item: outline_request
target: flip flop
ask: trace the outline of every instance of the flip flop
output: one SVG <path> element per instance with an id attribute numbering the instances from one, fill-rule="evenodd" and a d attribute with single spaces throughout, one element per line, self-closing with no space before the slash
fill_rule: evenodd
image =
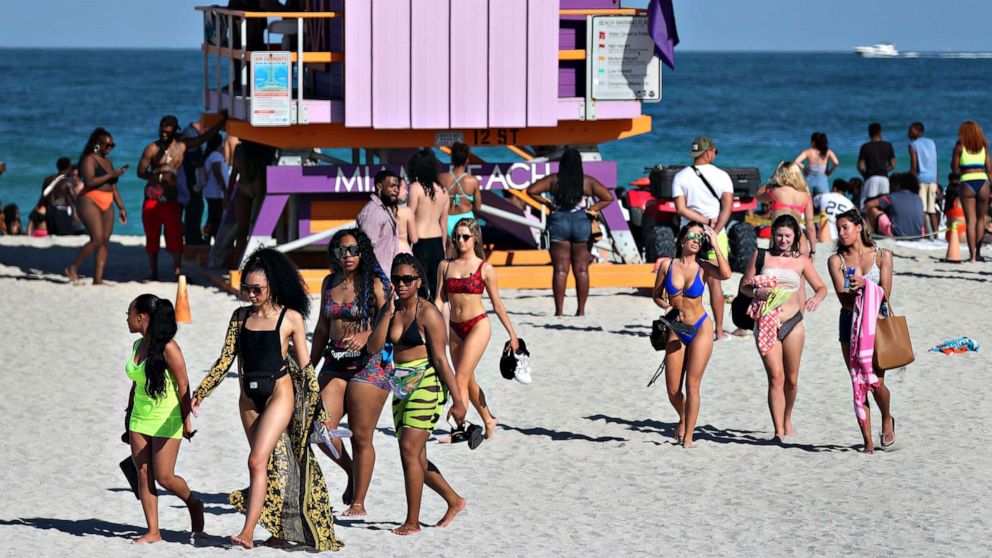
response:
<path id="1" fill-rule="evenodd" d="M 892 431 L 889 433 L 892 441 L 887 444 L 884 441 L 885 433 L 880 433 L 880 444 L 882 448 L 887 448 L 892 446 L 895 444 L 896 424 L 896 419 L 892 416 Z"/>
<path id="2" fill-rule="evenodd" d="M 323 444 L 331 453 L 334 459 L 340 458 L 340 454 L 336 449 L 332 442 L 334 438 L 348 438 L 352 436 L 352 432 L 349 429 L 340 427 L 333 429 L 328 429 L 324 424 L 314 419 L 314 435 L 316 436 L 318 443 Z"/>
<path id="3" fill-rule="evenodd" d="M 483 428 L 478 425 L 471 424 L 467 427 L 466 431 L 468 438 L 468 446 L 470 450 L 473 450 L 480 446 L 485 439 L 485 432 Z"/>

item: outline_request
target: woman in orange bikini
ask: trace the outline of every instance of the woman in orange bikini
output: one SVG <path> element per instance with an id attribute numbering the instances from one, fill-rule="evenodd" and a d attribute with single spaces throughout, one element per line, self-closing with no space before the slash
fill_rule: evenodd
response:
<path id="1" fill-rule="evenodd" d="M 499 295 L 496 273 L 492 265 L 485 262 L 485 256 L 482 246 L 481 228 L 474 219 L 464 218 L 455 224 L 448 254 L 449 258 L 439 265 L 438 291 L 434 304 L 440 308 L 446 299 L 450 305 L 450 329 L 449 344 L 456 373 L 456 381 L 463 400 L 470 400 L 484 422 L 486 439 L 493 436 L 497 420 L 489 410 L 484 393 L 476 382 L 475 369 L 484 353 L 491 336 L 491 327 L 482 300 L 483 291 L 488 292 L 495 312 L 509 336 L 507 347 L 516 352 L 520 344 Z M 480 443 L 478 439 L 470 442 L 471 447 Z"/>
<path id="2" fill-rule="evenodd" d="M 81 249 L 71 264 L 65 268 L 65 273 L 74 285 L 78 283 L 78 268 L 95 250 L 93 284 L 102 284 L 104 271 L 108 254 L 109 239 L 113 230 L 114 216 L 111 207 L 116 203 L 121 224 L 127 223 L 127 215 L 117 187 L 118 179 L 127 171 L 128 165 L 115 169 L 107 156 L 115 146 L 112 136 L 104 128 L 96 128 L 91 134 L 84 148 L 78 164 L 80 174 L 84 187 L 78 199 L 78 208 L 79 216 L 91 239 Z"/>

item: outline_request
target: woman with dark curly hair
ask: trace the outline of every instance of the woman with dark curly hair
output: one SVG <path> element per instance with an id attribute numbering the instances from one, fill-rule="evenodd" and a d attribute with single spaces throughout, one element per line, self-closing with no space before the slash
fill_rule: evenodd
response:
<path id="1" fill-rule="evenodd" d="M 335 539 L 327 489 L 309 442 L 319 401 L 319 390 L 307 350 L 305 319 L 309 312 L 310 303 L 304 282 L 295 265 L 283 253 L 263 247 L 250 255 L 241 271 L 241 294 L 251 305 L 236 310 L 231 317 L 221 355 L 194 393 L 193 409 L 219 385 L 237 355 L 241 390 L 239 405 L 241 420 L 251 448 L 248 460 L 250 483 L 249 489 L 232 492 L 228 500 L 247 516 L 242 531 L 231 538 L 231 543 L 252 549 L 254 528 L 258 522 L 273 535 L 272 544 L 285 540 L 302 543 L 320 550 L 336 550 L 341 544 Z M 297 501 L 286 502 L 290 496 Z"/>
<path id="2" fill-rule="evenodd" d="M 394 304 L 392 288 L 377 318 L 374 330 L 368 341 L 369 351 L 376 352 L 382 350 L 387 342 L 394 344 L 395 366 L 389 380 L 394 394 L 392 405 L 394 423 L 401 454 L 408 507 L 406 521 L 392 533 L 406 535 L 420 532 L 420 508 L 424 483 L 438 494 L 447 502 L 448 509 L 436 526 L 445 528 L 467 505 L 467 501 L 452 489 L 435 465 L 427 460 L 426 442 L 443 413 L 449 392 L 454 403 L 448 414 L 460 424 L 465 420 L 466 406 L 457 388 L 455 375 L 446 357 L 446 327 L 441 313 L 430 301 L 424 280 L 425 269 L 416 258 L 408 254 L 399 254 L 394 258 L 390 280 L 398 299 Z"/>
<path id="3" fill-rule="evenodd" d="M 185 480 L 174 473 L 176 461 L 182 437 L 191 438 L 189 385 L 183 353 L 174 339 L 177 330 L 174 307 L 171 302 L 151 294 L 142 294 L 132 301 L 127 311 L 127 322 L 130 333 L 140 333 L 142 337 L 135 342 L 125 368 L 128 378 L 133 382 L 128 409 L 128 430 L 133 462 L 138 473 L 139 494 L 148 528 L 146 533 L 132 542 L 136 544 L 161 541 L 158 521 L 156 482 L 185 502 L 190 513 L 193 533 L 202 532 L 204 524 L 203 503 L 193 496 Z"/>
<path id="4" fill-rule="evenodd" d="M 315 367 L 324 356 L 324 364 L 318 377 L 323 405 L 328 417 L 326 424 L 332 446 L 321 445 L 348 475 L 348 484 L 343 497 L 345 504 L 350 506 L 343 516 L 366 516 L 365 501 L 375 462 L 375 452 L 372 441 L 378 419 L 389 393 L 388 375 L 391 370 L 391 363 L 383 360 L 383 352 L 370 353 L 366 346 L 374 319 L 386 301 L 385 296 L 388 280 L 379 266 L 369 237 L 359 228 L 338 231 L 329 242 L 330 274 L 325 277 L 321 290 L 320 313 L 313 336 L 310 361 Z M 353 459 L 349 456 L 337 434 L 348 434 L 338 429 L 342 416 L 348 412 Z"/>
<path id="5" fill-rule="evenodd" d="M 431 149 L 423 149 L 413 154 L 406 165 L 407 178 L 410 183 L 408 201 L 408 205 L 413 213 L 417 236 L 417 241 L 413 247 L 413 254 L 424 266 L 427 273 L 426 282 L 431 300 L 437 291 L 437 270 L 440 263 L 444 258 L 447 241 L 447 219 L 449 208 L 449 195 L 441 183 L 437 173 L 439 163 Z"/>
<path id="6" fill-rule="evenodd" d="M 762 268 L 757 268 L 758 252 L 753 255 L 742 284 L 741 293 L 755 299 L 750 308 L 756 316 L 754 332 L 757 346 L 768 377 L 768 404 L 774 427 L 774 438 L 781 443 L 786 436 L 793 436 L 792 411 L 797 397 L 799 368 L 805 340 L 803 313 L 815 311 L 827 294 L 826 287 L 814 268 L 811 260 L 800 252 L 801 231 L 797 220 L 791 215 L 781 215 L 772 223 L 772 247 L 764 258 Z M 804 286 L 803 278 L 815 290 L 815 295 L 804 302 L 798 293 Z"/>

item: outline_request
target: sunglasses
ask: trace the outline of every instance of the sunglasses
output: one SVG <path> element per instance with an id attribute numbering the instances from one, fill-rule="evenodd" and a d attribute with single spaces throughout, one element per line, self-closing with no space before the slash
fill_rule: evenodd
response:
<path id="1" fill-rule="evenodd" d="M 108 143 L 106 143 L 104 144 L 105 148 L 110 149 L 112 149 L 116 147 L 116 144 L 112 142 Z"/>
<path id="2" fill-rule="evenodd" d="M 465 242 L 472 238 L 474 238 L 474 236 L 470 234 L 461 234 L 459 235 L 454 235 L 453 238 L 457 241 Z"/>
<path id="3" fill-rule="evenodd" d="M 268 286 L 250 285 L 246 284 L 242 284 L 240 288 L 241 292 L 249 294 L 255 296 L 259 296 Z"/>
<path id="4" fill-rule="evenodd" d="M 347 256 L 351 256 L 356 257 L 360 255 L 360 249 L 358 245 L 354 245 L 342 246 L 335 247 L 333 251 L 336 258 L 341 259 L 345 258 Z"/>
<path id="5" fill-rule="evenodd" d="M 702 233 L 691 232 L 686 234 L 686 239 L 692 241 L 700 241 L 706 238 L 704 234 Z"/>
<path id="6" fill-rule="evenodd" d="M 416 281 L 421 278 L 416 275 L 391 275 L 390 279 L 392 283 L 397 284 L 401 283 L 408 286 Z"/>

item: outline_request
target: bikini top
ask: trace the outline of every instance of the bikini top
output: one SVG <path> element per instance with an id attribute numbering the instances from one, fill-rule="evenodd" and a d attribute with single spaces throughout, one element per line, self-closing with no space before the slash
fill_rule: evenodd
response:
<path id="1" fill-rule="evenodd" d="M 455 178 L 454 182 L 448 190 L 449 195 L 452 194 L 451 203 L 452 207 L 456 207 L 459 206 L 462 198 L 467 198 L 469 201 L 474 202 L 474 195 L 467 195 L 460 183 L 461 179 L 468 175 L 468 173 L 464 173 Z M 452 190 L 457 187 L 459 193 L 452 193 Z"/>
<path id="2" fill-rule="evenodd" d="M 347 321 L 357 321 L 360 317 L 360 309 L 356 306 L 355 302 L 337 303 L 328 295 L 328 299 L 325 308 L 325 313 L 328 318 L 335 319 L 339 319 Z"/>
<path id="3" fill-rule="evenodd" d="M 686 289 L 679 289 L 675 287 L 671 280 L 672 271 L 674 266 L 672 261 L 669 266 L 668 272 L 666 274 L 664 285 L 665 290 L 669 297 L 680 296 L 693 299 L 701 297 L 704 292 L 705 285 L 701 277 L 701 270 L 697 270 L 695 278 L 690 286 Z"/>
<path id="4" fill-rule="evenodd" d="M 793 210 L 801 214 L 805 211 L 806 204 L 790 204 L 779 201 L 773 194 L 773 188 L 769 188 L 765 191 L 771 201 L 770 206 L 771 211 L 776 211 L 786 209 Z"/>
<path id="5" fill-rule="evenodd" d="M 864 278 L 868 279 L 876 283 L 876 284 L 880 284 L 880 269 L 877 263 L 877 257 L 878 249 L 873 251 L 873 258 L 872 265 L 868 272 L 864 276 Z"/>
<path id="6" fill-rule="evenodd" d="M 791 292 L 798 291 L 800 284 L 800 275 L 792 269 L 765 267 L 759 272 L 763 275 L 773 276 L 777 278 L 778 282 L 778 287 Z"/>
<path id="7" fill-rule="evenodd" d="M 416 319 L 416 313 L 415 312 L 415 316 L 409 325 L 402 333 L 398 339 L 391 340 L 395 346 L 399 346 L 408 348 L 426 345 L 419 331 L 418 323 Z M 420 312 L 419 307 L 420 301 L 418 296 L 416 312 Z M 395 319 L 396 315 L 395 313 L 390 323 L 390 331 L 392 328 L 392 324 Z"/>
<path id="8" fill-rule="evenodd" d="M 284 360 L 282 353 L 282 348 L 280 332 L 281 324 L 288 308 L 284 307 L 281 312 L 273 330 L 256 331 L 247 328 L 247 316 L 242 323 L 239 344 L 239 356 L 242 362 L 242 367 L 245 371 L 260 372 L 277 372 L 283 368 Z"/>
<path id="9" fill-rule="evenodd" d="M 464 278 L 445 278 L 445 291 L 449 294 L 475 294 L 480 295 L 484 292 L 485 286 L 485 282 L 482 277 L 482 268 L 485 262 L 483 261 L 472 275 Z M 450 263 L 445 272 L 450 268 Z"/>

